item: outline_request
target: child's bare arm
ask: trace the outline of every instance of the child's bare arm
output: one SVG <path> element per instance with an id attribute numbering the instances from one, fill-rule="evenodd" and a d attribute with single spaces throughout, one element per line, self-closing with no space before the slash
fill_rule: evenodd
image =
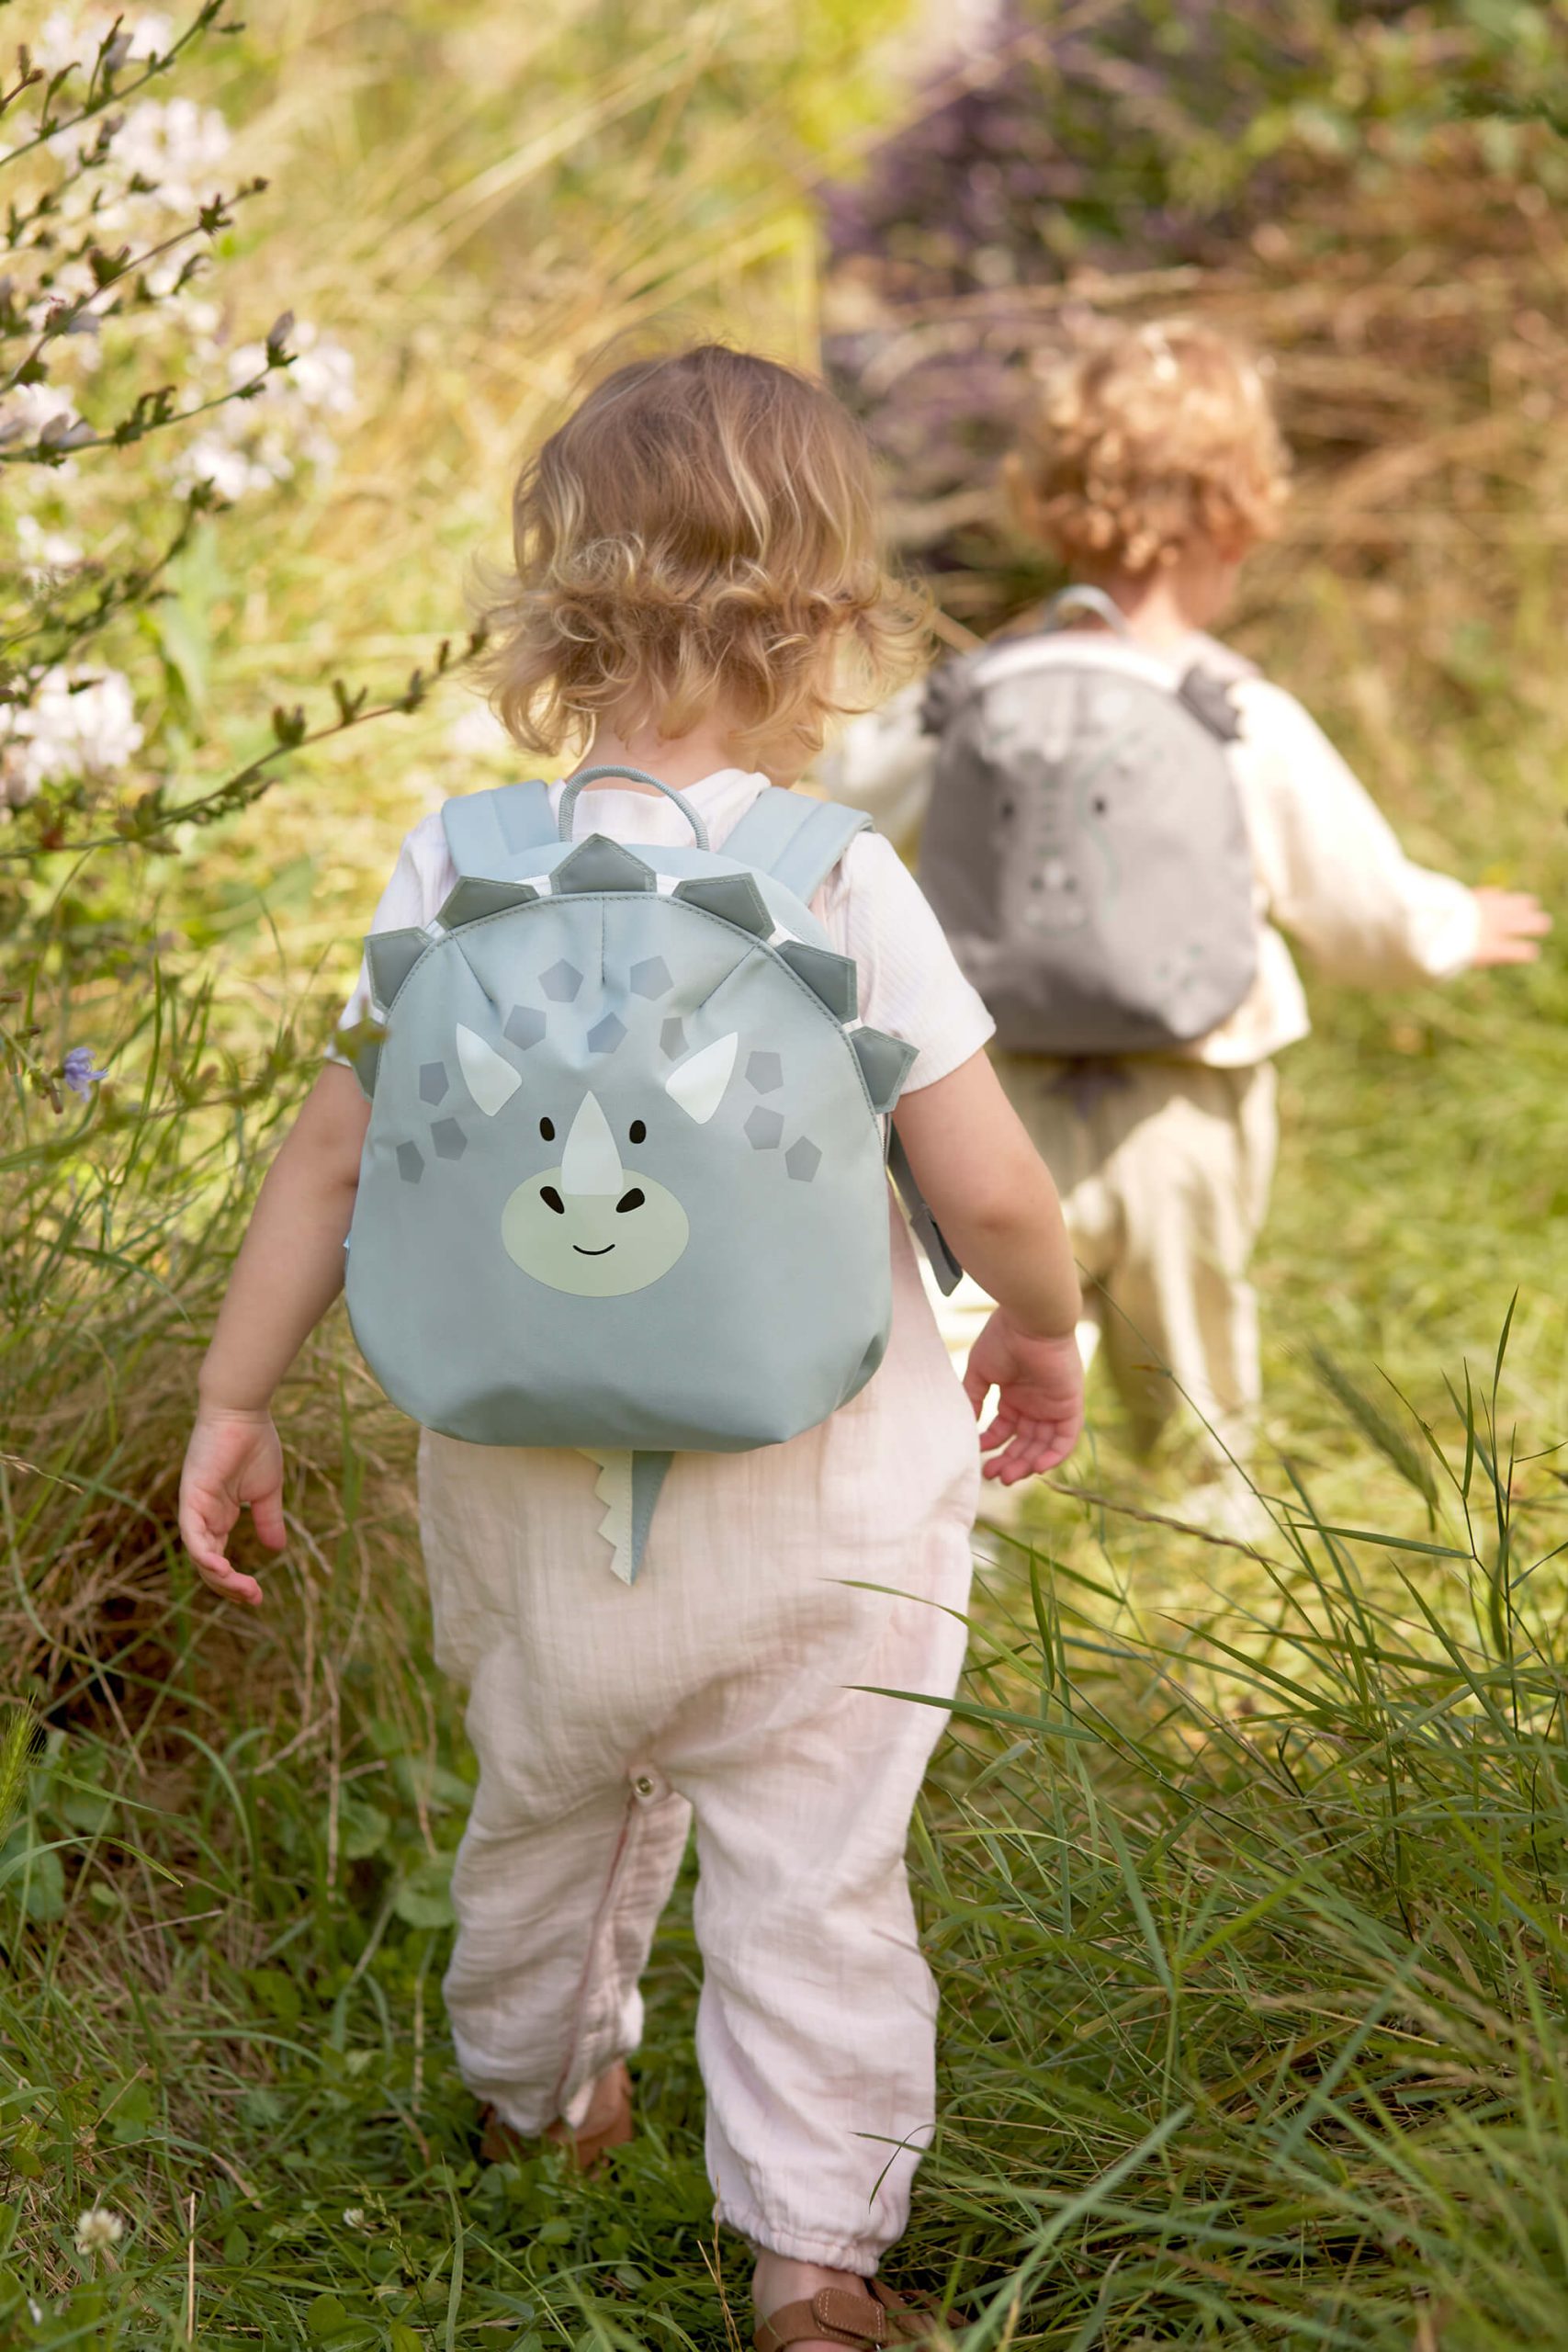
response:
<path id="1" fill-rule="evenodd" d="M 1082 1297 L 1055 1187 L 982 1052 L 945 1078 L 904 1098 L 895 1115 L 899 1135 L 931 1210 L 961 1262 L 999 1306 L 971 1353 L 964 1385 L 978 1418 L 991 1386 L 998 1390 L 998 1412 L 980 1442 L 993 1455 L 985 1475 L 1008 1485 L 1054 1466 L 1070 1452 L 1083 1425 L 1082 1371 L 1075 1334 Z"/>
<path id="2" fill-rule="evenodd" d="M 274 1549 L 282 1547 L 281 1454 L 269 1413 L 271 1396 L 310 1333 L 336 1296 L 344 1278 L 344 1244 L 351 1222 L 368 1108 L 355 1079 L 346 1068 L 331 1064 L 321 1073 L 263 1184 L 199 1378 L 199 1410 L 186 1458 L 180 1498 L 180 1532 L 204 1580 L 214 1591 L 259 1606 L 262 1595 L 256 1580 L 232 1568 L 225 1554 L 228 1538 L 243 1508 L 251 1508 L 259 1537 Z"/>

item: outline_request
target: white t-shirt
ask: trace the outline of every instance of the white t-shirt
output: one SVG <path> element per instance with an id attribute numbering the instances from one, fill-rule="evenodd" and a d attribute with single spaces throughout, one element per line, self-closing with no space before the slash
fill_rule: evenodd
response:
<path id="1" fill-rule="evenodd" d="M 1329 977 L 1371 988 L 1449 978 L 1469 966 L 1477 942 L 1480 920 L 1473 893 L 1459 881 L 1410 862 L 1371 797 L 1310 715 L 1289 693 L 1250 673 L 1231 681 L 1243 733 L 1231 752 L 1253 854 L 1260 936 L 1258 972 L 1248 995 L 1224 1024 L 1185 1050 L 1185 1057 L 1215 1067 L 1253 1066 L 1309 1034 L 1305 994 L 1283 932 L 1288 932 Z M 906 846 L 923 819 L 933 778 L 938 746 L 919 727 L 922 686 L 917 684 L 876 712 L 851 722 L 818 771 L 830 797 L 868 810 L 896 843 Z M 1224 649 L 1198 637 L 1170 654 L 1173 680 L 1205 651 L 1224 662 Z"/>
<path id="2" fill-rule="evenodd" d="M 995 1024 L 958 967 L 941 928 L 914 879 L 888 842 L 868 831 L 856 837 L 812 905 L 838 951 L 853 958 L 858 967 L 860 1018 L 918 1048 L 905 1091 L 932 1085 L 984 1047 Z M 372 933 L 425 925 L 433 920 L 457 880 L 438 812 L 424 819 L 407 837 L 370 926 Z M 600 831 L 621 842 L 675 846 L 690 842 L 692 832 L 677 808 L 660 795 L 591 785 L 578 797 L 573 820 L 574 839 Z M 686 787 L 716 850 L 768 783 L 763 775 L 729 768 Z M 370 1011 L 369 978 L 364 967 L 341 1024 L 348 1027 Z M 551 807 L 558 808 L 561 785 L 551 787 Z"/>

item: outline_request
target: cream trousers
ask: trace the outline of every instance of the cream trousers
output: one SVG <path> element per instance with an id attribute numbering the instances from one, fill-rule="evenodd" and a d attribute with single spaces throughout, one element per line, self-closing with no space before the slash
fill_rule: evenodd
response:
<path id="1" fill-rule="evenodd" d="M 1078 1334 L 1087 1359 L 1100 1347 L 1140 1445 L 1148 1448 L 1173 1417 L 1183 1413 L 1216 1466 L 1247 1463 L 1255 1443 L 1262 1385 L 1257 1303 L 1247 1270 L 1267 1208 L 1278 1138 L 1274 1069 L 1269 1063 L 1233 1071 L 1178 1061 L 1130 1061 L 1103 1087 L 1065 1091 L 1062 1064 L 1032 1057 L 997 1056 L 997 1067 L 1008 1093 L 1057 1184 L 1076 1256 L 1086 1279 L 1086 1320 Z M 992 1303 L 968 1281 L 938 1311 L 944 1339 L 960 1369 Z"/>
<path id="2" fill-rule="evenodd" d="M 934 2123 L 934 1988 L 919 1948 L 904 1860 L 909 1815 L 963 1663 L 977 1468 L 974 1423 L 942 1349 L 901 1224 L 895 1234 L 896 1311 L 888 1358 L 863 1392 L 818 1430 L 755 1453 L 681 1456 L 667 1481 L 637 1584 L 617 1582 L 599 1535 L 594 1465 L 576 1454 L 475 1447 L 427 1434 L 422 1448 L 422 1513 L 440 1663 L 469 1684 L 468 1728 L 481 1776 L 453 1880 L 459 1931 L 445 1990 L 459 2062 L 470 2087 L 524 2133 L 581 2113 L 593 2078 L 640 2039 L 640 1975 L 694 1822 L 699 1874 L 694 1926 L 705 1965 L 696 2041 L 707 2097 L 707 2156 L 720 2216 L 761 2247 L 867 2276 L 906 2223 L 911 2177 Z"/>

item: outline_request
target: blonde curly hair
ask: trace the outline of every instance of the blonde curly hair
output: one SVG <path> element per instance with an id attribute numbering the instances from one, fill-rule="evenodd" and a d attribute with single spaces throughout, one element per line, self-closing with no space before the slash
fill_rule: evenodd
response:
<path id="1" fill-rule="evenodd" d="M 1007 471 L 1020 522 L 1079 573 L 1145 573 L 1174 562 L 1194 543 L 1206 542 L 1236 558 L 1275 530 L 1287 492 L 1288 459 L 1259 368 L 1237 345 L 1201 323 L 1174 319 L 1136 328 L 1102 331 L 1051 370 Z"/>
<path id="2" fill-rule="evenodd" d="M 721 698 L 740 715 L 737 749 L 785 768 L 806 763 L 835 714 L 872 707 L 920 664 L 926 606 L 919 593 L 887 574 L 878 554 L 875 488 L 868 447 L 857 425 L 826 390 L 795 371 L 747 353 L 710 345 L 621 367 L 597 385 L 521 470 L 513 502 L 513 564 L 484 616 L 491 639 L 479 665 L 496 711 L 518 744 L 546 755 L 581 745 L 604 713 L 671 740 L 688 733 Z"/>

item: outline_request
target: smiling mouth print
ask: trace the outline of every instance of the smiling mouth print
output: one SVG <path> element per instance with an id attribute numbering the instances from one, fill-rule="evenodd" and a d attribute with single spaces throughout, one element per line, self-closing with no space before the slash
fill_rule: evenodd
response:
<path id="1" fill-rule="evenodd" d="M 616 1215 L 625 1215 L 643 1207 L 646 1203 L 646 1194 L 640 1187 L 632 1187 L 615 1202 Z M 540 1186 L 539 1198 L 557 1216 L 567 1216 L 567 1205 L 557 1187 L 547 1183 Z M 578 1242 L 571 1243 L 573 1253 L 583 1257 L 597 1258 L 608 1255 L 617 1245 L 613 1239 L 600 1247 L 589 1247 Z"/>

